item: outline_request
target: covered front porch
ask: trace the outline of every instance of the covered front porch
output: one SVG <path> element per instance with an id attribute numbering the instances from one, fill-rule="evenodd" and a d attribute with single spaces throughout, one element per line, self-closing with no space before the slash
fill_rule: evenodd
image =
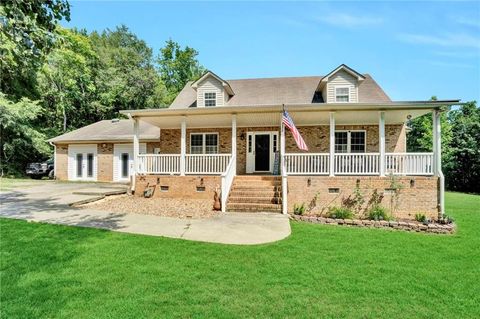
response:
<path id="1" fill-rule="evenodd" d="M 137 175 L 214 175 L 221 176 L 221 189 L 222 209 L 224 209 L 231 186 L 236 175 L 253 174 L 282 175 L 282 198 L 283 212 L 287 211 L 288 176 L 383 176 L 393 175 L 408 176 L 441 176 L 439 104 L 422 102 L 417 104 L 392 103 L 388 105 L 353 105 L 341 104 L 320 106 L 302 105 L 291 105 L 286 107 L 309 147 L 308 153 L 297 149 L 290 132 L 285 132 L 281 124 L 282 106 L 200 108 L 184 110 L 148 110 L 124 111 L 135 120 L 136 129 L 140 120 L 158 126 L 161 132 L 158 154 L 139 154 L 137 133 L 134 137 L 135 169 Z M 434 123 L 433 153 L 406 153 L 405 123 L 408 119 L 432 112 Z"/>

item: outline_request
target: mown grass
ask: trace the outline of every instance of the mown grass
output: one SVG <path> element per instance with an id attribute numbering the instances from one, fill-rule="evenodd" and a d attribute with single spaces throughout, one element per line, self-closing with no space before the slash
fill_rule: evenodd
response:
<path id="1" fill-rule="evenodd" d="M 4 219 L 0 220 L 1 232 L 1 318 L 222 318 L 245 317 L 378 318 L 480 318 L 480 196 L 450 193 L 447 196 L 447 213 L 456 219 L 458 230 L 455 235 L 437 235 L 292 223 L 292 235 L 285 240 L 272 244 L 256 246 L 230 246 L 118 233 L 92 229 L 30 223 Z"/>

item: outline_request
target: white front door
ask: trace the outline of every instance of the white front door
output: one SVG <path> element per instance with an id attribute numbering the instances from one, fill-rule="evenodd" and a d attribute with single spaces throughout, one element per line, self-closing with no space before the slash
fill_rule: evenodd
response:
<path id="1" fill-rule="evenodd" d="M 278 132 L 271 131 L 259 132 L 247 132 L 246 169 L 246 173 L 273 173 L 275 154 L 278 150 Z"/>
<path id="2" fill-rule="evenodd" d="M 133 144 L 114 144 L 114 156 L 113 171 L 114 181 L 129 181 L 132 174 L 133 176 L 133 167 L 134 163 L 133 154 Z M 139 149 L 140 154 L 146 154 L 146 144 L 141 142 Z"/>
<path id="3" fill-rule="evenodd" d="M 97 144 L 89 144 L 87 145 L 69 145 L 68 152 L 68 170 L 69 180 L 88 181 L 97 181 Z"/>

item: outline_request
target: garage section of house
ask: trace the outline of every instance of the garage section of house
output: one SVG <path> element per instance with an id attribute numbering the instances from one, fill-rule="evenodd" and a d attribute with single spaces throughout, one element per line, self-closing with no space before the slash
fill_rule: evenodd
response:
<path id="1" fill-rule="evenodd" d="M 121 120 L 116 119 L 100 121 L 54 138 L 48 141 L 55 146 L 55 175 L 58 180 L 82 181 L 123 182 L 128 182 L 134 173 L 133 166 L 133 122 L 129 120 Z M 139 151 L 143 154 L 159 154 L 160 129 L 147 123 L 141 123 L 139 130 L 140 140 Z"/>

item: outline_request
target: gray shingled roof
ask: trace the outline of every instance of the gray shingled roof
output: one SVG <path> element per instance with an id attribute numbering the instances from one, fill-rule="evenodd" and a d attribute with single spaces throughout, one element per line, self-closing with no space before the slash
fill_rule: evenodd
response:
<path id="1" fill-rule="evenodd" d="M 311 76 L 309 77 L 260 78 L 256 79 L 226 80 L 236 94 L 224 105 L 228 106 L 272 105 L 280 104 L 298 104 L 319 103 L 323 102 L 320 94 L 316 94 L 316 90 L 323 76 Z M 370 75 L 364 74 L 365 80 L 359 83 L 359 103 L 378 102 L 376 103 L 390 102 L 390 99 Z M 192 82 L 188 82 L 170 106 L 171 109 L 178 109 L 196 106 L 196 92 L 191 86 Z"/>
<path id="2" fill-rule="evenodd" d="M 133 120 L 118 120 L 117 122 L 110 120 L 103 120 L 78 129 L 53 138 L 47 141 L 55 143 L 89 141 L 111 141 L 115 142 L 120 141 L 132 141 L 133 137 Z M 139 130 L 140 140 L 159 140 L 160 134 L 159 128 L 145 122 L 140 121 Z"/>

